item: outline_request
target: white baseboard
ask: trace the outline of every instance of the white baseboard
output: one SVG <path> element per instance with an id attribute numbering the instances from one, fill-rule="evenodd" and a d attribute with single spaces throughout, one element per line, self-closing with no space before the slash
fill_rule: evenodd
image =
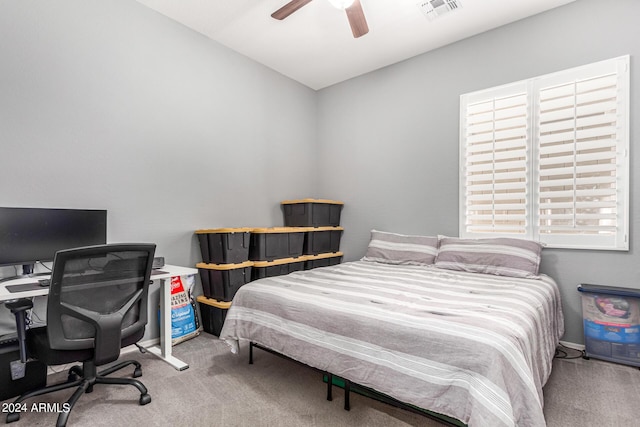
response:
<path id="1" fill-rule="evenodd" d="M 583 350 L 585 349 L 585 345 L 583 344 L 571 343 L 573 342 L 560 341 L 560 344 L 568 348 L 569 348 L 582 351 Z"/>

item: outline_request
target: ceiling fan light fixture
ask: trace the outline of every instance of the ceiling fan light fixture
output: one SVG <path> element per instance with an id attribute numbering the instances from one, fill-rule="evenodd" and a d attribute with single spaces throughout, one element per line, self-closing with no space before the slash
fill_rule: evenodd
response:
<path id="1" fill-rule="evenodd" d="M 328 0 L 332 5 L 338 9 L 343 10 L 344 10 L 353 4 L 354 0 Z"/>

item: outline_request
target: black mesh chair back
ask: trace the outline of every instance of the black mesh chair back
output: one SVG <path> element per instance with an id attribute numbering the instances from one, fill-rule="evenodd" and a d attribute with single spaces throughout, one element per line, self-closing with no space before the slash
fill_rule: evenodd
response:
<path id="1" fill-rule="evenodd" d="M 155 244 L 109 244 L 58 251 L 54 259 L 47 310 L 47 328 L 50 347 L 56 350 L 76 350 L 94 348 L 94 363 L 98 366 L 115 360 L 119 357 L 121 340 L 144 330 L 147 320 L 148 288 L 155 249 Z"/>
<path id="2" fill-rule="evenodd" d="M 70 368 L 67 381 L 26 392 L 16 399 L 12 408 L 22 408 L 20 402 L 36 396 L 72 388 L 76 390 L 67 401 L 65 410 L 59 413 L 56 426 L 61 427 L 66 425 L 71 410 L 82 395 L 91 392 L 95 384 L 128 385 L 135 387 L 140 392 L 139 405 L 145 405 L 151 402 L 151 397 L 143 384 L 135 378 L 142 376 L 141 364 L 135 360 L 118 361 L 98 372 L 96 367 L 115 361 L 119 358 L 121 348 L 135 343 L 143 337 L 147 318 L 148 289 L 156 244 L 133 244 L 129 243 L 92 246 L 58 251 L 54 258 L 47 309 L 47 326 L 28 329 L 26 342 L 30 355 L 48 365 L 58 365 L 82 361 L 82 366 L 76 365 Z M 109 375 L 131 365 L 135 366 L 133 378 L 113 377 Z M 16 409 L 7 412 L 6 423 L 18 421 L 21 413 Z"/>

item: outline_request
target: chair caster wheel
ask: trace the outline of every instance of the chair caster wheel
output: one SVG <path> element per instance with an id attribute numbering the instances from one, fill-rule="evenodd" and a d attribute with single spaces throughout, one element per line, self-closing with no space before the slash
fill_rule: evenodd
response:
<path id="1" fill-rule="evenodd" d="M 134 378 L 140 377 L 142 376 L 142 372 L 141 368 L 137 368 L 134 370 L 133 377 Z"/>
<path id="2" fill-rule="evenodd" d="M 18 421 L 20 418 L 20 413 L 18 412 L 13 412 L 15 413 L 11 413 L 7 414 L 6 421 L 7 424 L 13 422 Z"/>
<path id="3" fill-rule="evenodd" d="M 140 396 L 139 403 L 141 405 L 145 405 L 151 402 L 151 396 L 148 394 L 143 394 Z"/>

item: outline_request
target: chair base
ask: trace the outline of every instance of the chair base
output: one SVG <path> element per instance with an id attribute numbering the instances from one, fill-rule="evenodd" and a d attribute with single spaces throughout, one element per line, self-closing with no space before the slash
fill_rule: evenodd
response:
<path id="1" fill-rule="evenodd" d="M 145 405 L 151 402 L 151 398 L 145 386 L 138 380 L 127 378 L 111 378 L 106 376 L 130 365 L 134 365 L 135 369 L 133 375 L 134 378 L 142 375 L 140 362 L 130 360 L 116 364 L 97 373 L 95 364 L 91 361 L 85 361 L 82 366 L 76 365 L 69 370 L 67 381 L 28 392 L 18 397 L 13 403 L 12 407 L 20 407 L 18 404 L 29 398 L 65 389 L 75 388 L 75 391 L 69 399 L 62 406 L 62 410 L 59 415 L 57 421 L 56 426 L 61 427 L 65 426 L 71 411 L 75 404 L 83 394 L 92 392 L 94 384 L 107 384 L 130 385 L 136 387 L 140 392 L 139 405 Z M 6 423 L 16 422 L 20 419 L 20 412 L 11 412 L 7 414 Z"/>

